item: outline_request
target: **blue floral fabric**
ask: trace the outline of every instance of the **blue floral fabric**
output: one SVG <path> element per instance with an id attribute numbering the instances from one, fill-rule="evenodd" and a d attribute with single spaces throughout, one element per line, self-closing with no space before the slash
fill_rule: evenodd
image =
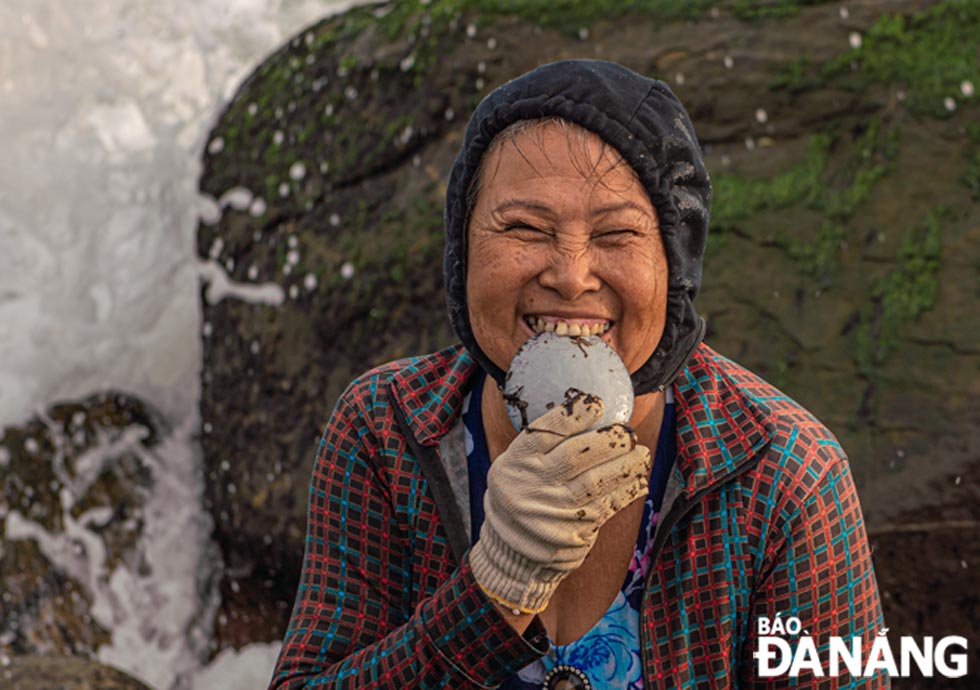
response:
<path id="1" fill-rule="evenodd" d="M 666 485 L 676 454 L 675 421 L 673 398 L 668 388 L 666 407 L 641 524 L 633 557 L 620 592 L 602 618 L 581 638 L 566 645 L 552 644 L 547 654 L 501 685 L 501 690 L 539 690 L 549 671 L 559 664 L 571 665 L 585 673 L 595 690 L 641 690 L 643 686 L 639 631 L 639 614 L 645 578 L 649 568 L 653 535 Z M 490 461 L 483 429 L 480 404 L 485 376 L 479 376 L 463 405 L 470 490 L 470 503 L 474 543 L 484 519 L 483 498 Z"/>

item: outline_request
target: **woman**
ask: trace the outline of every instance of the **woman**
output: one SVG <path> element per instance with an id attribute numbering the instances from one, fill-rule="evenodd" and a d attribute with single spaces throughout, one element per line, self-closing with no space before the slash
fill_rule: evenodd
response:
<path id="1" fill-rule="evenodd" d="M 754 658 L 759 618 L 796 617 L 819 648 L 832 636 L 861 637 L 866 648 L 883 622 L 859 505 L 845 455 L 830 432 L 795 402 L 701 343 L 705 327 L 694 309 L 708 224 L 710 185 L 689 117 L 666 85 L 608 62 L 577 60 L 548 64 L 498 88 L 479 105 L 470 122 L 447 189 L 445 273 L 451 320 L 462 344 L 437 353 L 380 366 L 355 381 L 341 397 L 325 433 L 314 471 L 303 577 L 271 688 L 581 688 L 726 687 L 752 684 L 824 687 L 887 685 L 885 678 L 827 678 L 811 670 L 762 680 Z M 586 431 L 602 413 L 602 401 L 586 395 L 570 398 L 518 434 L 509 423 L 500 387 L 510 360 L 526 339 L 540 330 L 600 336 L 616 350 L 631 373 L 637 400 L 630 424 Z"/>

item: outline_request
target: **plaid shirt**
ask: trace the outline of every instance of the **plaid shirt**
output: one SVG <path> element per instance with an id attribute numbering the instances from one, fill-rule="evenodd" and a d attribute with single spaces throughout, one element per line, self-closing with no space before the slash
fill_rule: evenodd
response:
<path id="1" fill-rule="evenodd" d="M 753 374 L 702 344 L 674 385 L 677 408 L 677 457 L 662 509 L 640 618 L 645 688 L 809 687 L 888 687 L 888 678 L 819 677 L 805 670 L 797 677 L 756 678 L 756 618 L 797 617 L 822 652 L 830 636 L 861 637 L 867 651 L 883 620 L 864 524 L 847 459 L 833 435 L 805 409 Z M 356 380 L 340 398 L 321 441 L 311 484 L 305 561 L 296 601 L 270 688 L 485 688 L 497 685 L 548 650 L 547 634 L 536 619 L 522 637 L 505 621 L 477 587 L 467 561 L 469 515 L 465 507 L 465 453 L 451 441 L 459 429 L 462 402 L 476 365 L 460 345 L 436 353 L 383 365 Z"/>

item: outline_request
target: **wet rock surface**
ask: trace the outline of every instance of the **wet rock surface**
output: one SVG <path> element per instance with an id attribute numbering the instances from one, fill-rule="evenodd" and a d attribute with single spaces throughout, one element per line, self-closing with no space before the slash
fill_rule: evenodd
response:
<path id="1" fill-rule="evenodd" d="M 137 572 L 141 567 L 142 505 L 153 478 L 141 454 L 157 443 L 161 426 L 158 416 L 138 399 L 108 392 L 80 401 L 55 405 L 24 425 L 4 429 L 0 443 L 0 654 L 93 656 L 100 645 L 109 641 L 113 614 L 104 604 L 110 591 L 109 576 L 119 563 Z"/>
<path id="2" fill-rule="evenodd" d="M 924 519 L 943 506 L 966 506 L 978 479 L 964 470 L 980 456 L 980 324 L 975 310 L 980 281 L 980 135 L 975 88 L 980 86 L 978 11 L 971 3 L 910 1 L 886 3 L 721 3 L 695 16 L 629 15 L 610 9 L 562 22 L 516 2 L 512 14 L 481 13 L 465 3 L 390 4 L 358 9 L 305 30 L 264 63 L 241 88 L 211 133 L 200 188 L 217 203 L 198 233 L 198 252 L 216 276 L 202 290 L 204 314 L 201 412 L 209 501 L 227 566 L 218 636 L 227 644 L 280 639 L 294 594 L 303 552 L 308 481 L 319 435 L 338 395 L 354 376 L 376 364 L 451 343 L 441 284 L 441 207 L 446 178 L 470 111 L 491 88 L 543 62 L 570 57 L 603 57 L 668 81 L 688 108 L 702 141 L 715 188 L 712 227 L 699 307 L 709 322 L 708 343 L 784 389 L 828 424 L 849 451 L 870 530 Z M 880 580 L 921 613 L 899 612 L 894 598 L 885 599 L 889 618 L 929 623 L 922 610 L 937 596 L 905 566 L 906 549 L 932 554 L 919 540 L 976 550 L 980 535 L 974 527 L 942 531 L 881 533 L 876 554 Z M 943 585 L 958 592 L 979 591 L 972 555 Z M 975 631 L 980 625 L 975 605 L 950 609 L 950 628 Z"/>
<path id="3" fill-rule="evenodd" d="M 101 664 L 96 661 L 75 657 L 41 656 L 0 657 L 0 686 L 9 690 L 151 690 L 148 686 L 121 671 Z"/>

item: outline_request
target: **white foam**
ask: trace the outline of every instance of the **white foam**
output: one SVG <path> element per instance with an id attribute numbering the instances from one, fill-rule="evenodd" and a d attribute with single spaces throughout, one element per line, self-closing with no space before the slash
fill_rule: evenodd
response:
<path id="1" fill-rule="evenodd" d="M 95 598 L 91 616 L 111 629 L 112 641 L 99 650 L 99 658 L 136 675 L 157 689 L 263 687 L 271 674 L 273 647 L 261 645 L 222 655 L 203 669 L 216 602 L 208 583 L 215 565 L 207 538 L 207 517 L 201 505 L 200 463 L 196 440 L 201 318 L 197 290 L 203 276 L 211 299 L 233 298 L 264 304 L 282 303 L 282 287 L 272 284 L 245 286 L 230 280 L 221 265 L 197 261 L 195 233 L 199 217 L 212 224 L 220 218 L 218 201 L 198 196 L 201 157 L 214 119 L 244 79 L 262 59 L 302 27 L 355 3 L 326 0 L 176 0 L 167 4 L 140 0 L 3 0 L 0 11 L 0 253 L 0 351 L 0 426 L 18 423 L 54 401 L 81 397 L 109 388 L 128 390 L 160 410 L 175 430 L 145 461 L 153 467 L 155 483 L 146 505 L 142 548 L 150 572 L 133 572 L 121 565 L 109 573 L 98 527 L 109 515 L 100 508 L 65 522 L 65 532 L 51 535 L 29 516 L 4 507 L 7 538 L 35 539 L 51 560 L 73 576 Z M 62 479 L 61 501 L 70 503 L 112 451 L 102 446 L 81 459 L 82 476 Z M 246 208 L 257 216 L 265 212 L 265 202 L 254 198 Z"/>

